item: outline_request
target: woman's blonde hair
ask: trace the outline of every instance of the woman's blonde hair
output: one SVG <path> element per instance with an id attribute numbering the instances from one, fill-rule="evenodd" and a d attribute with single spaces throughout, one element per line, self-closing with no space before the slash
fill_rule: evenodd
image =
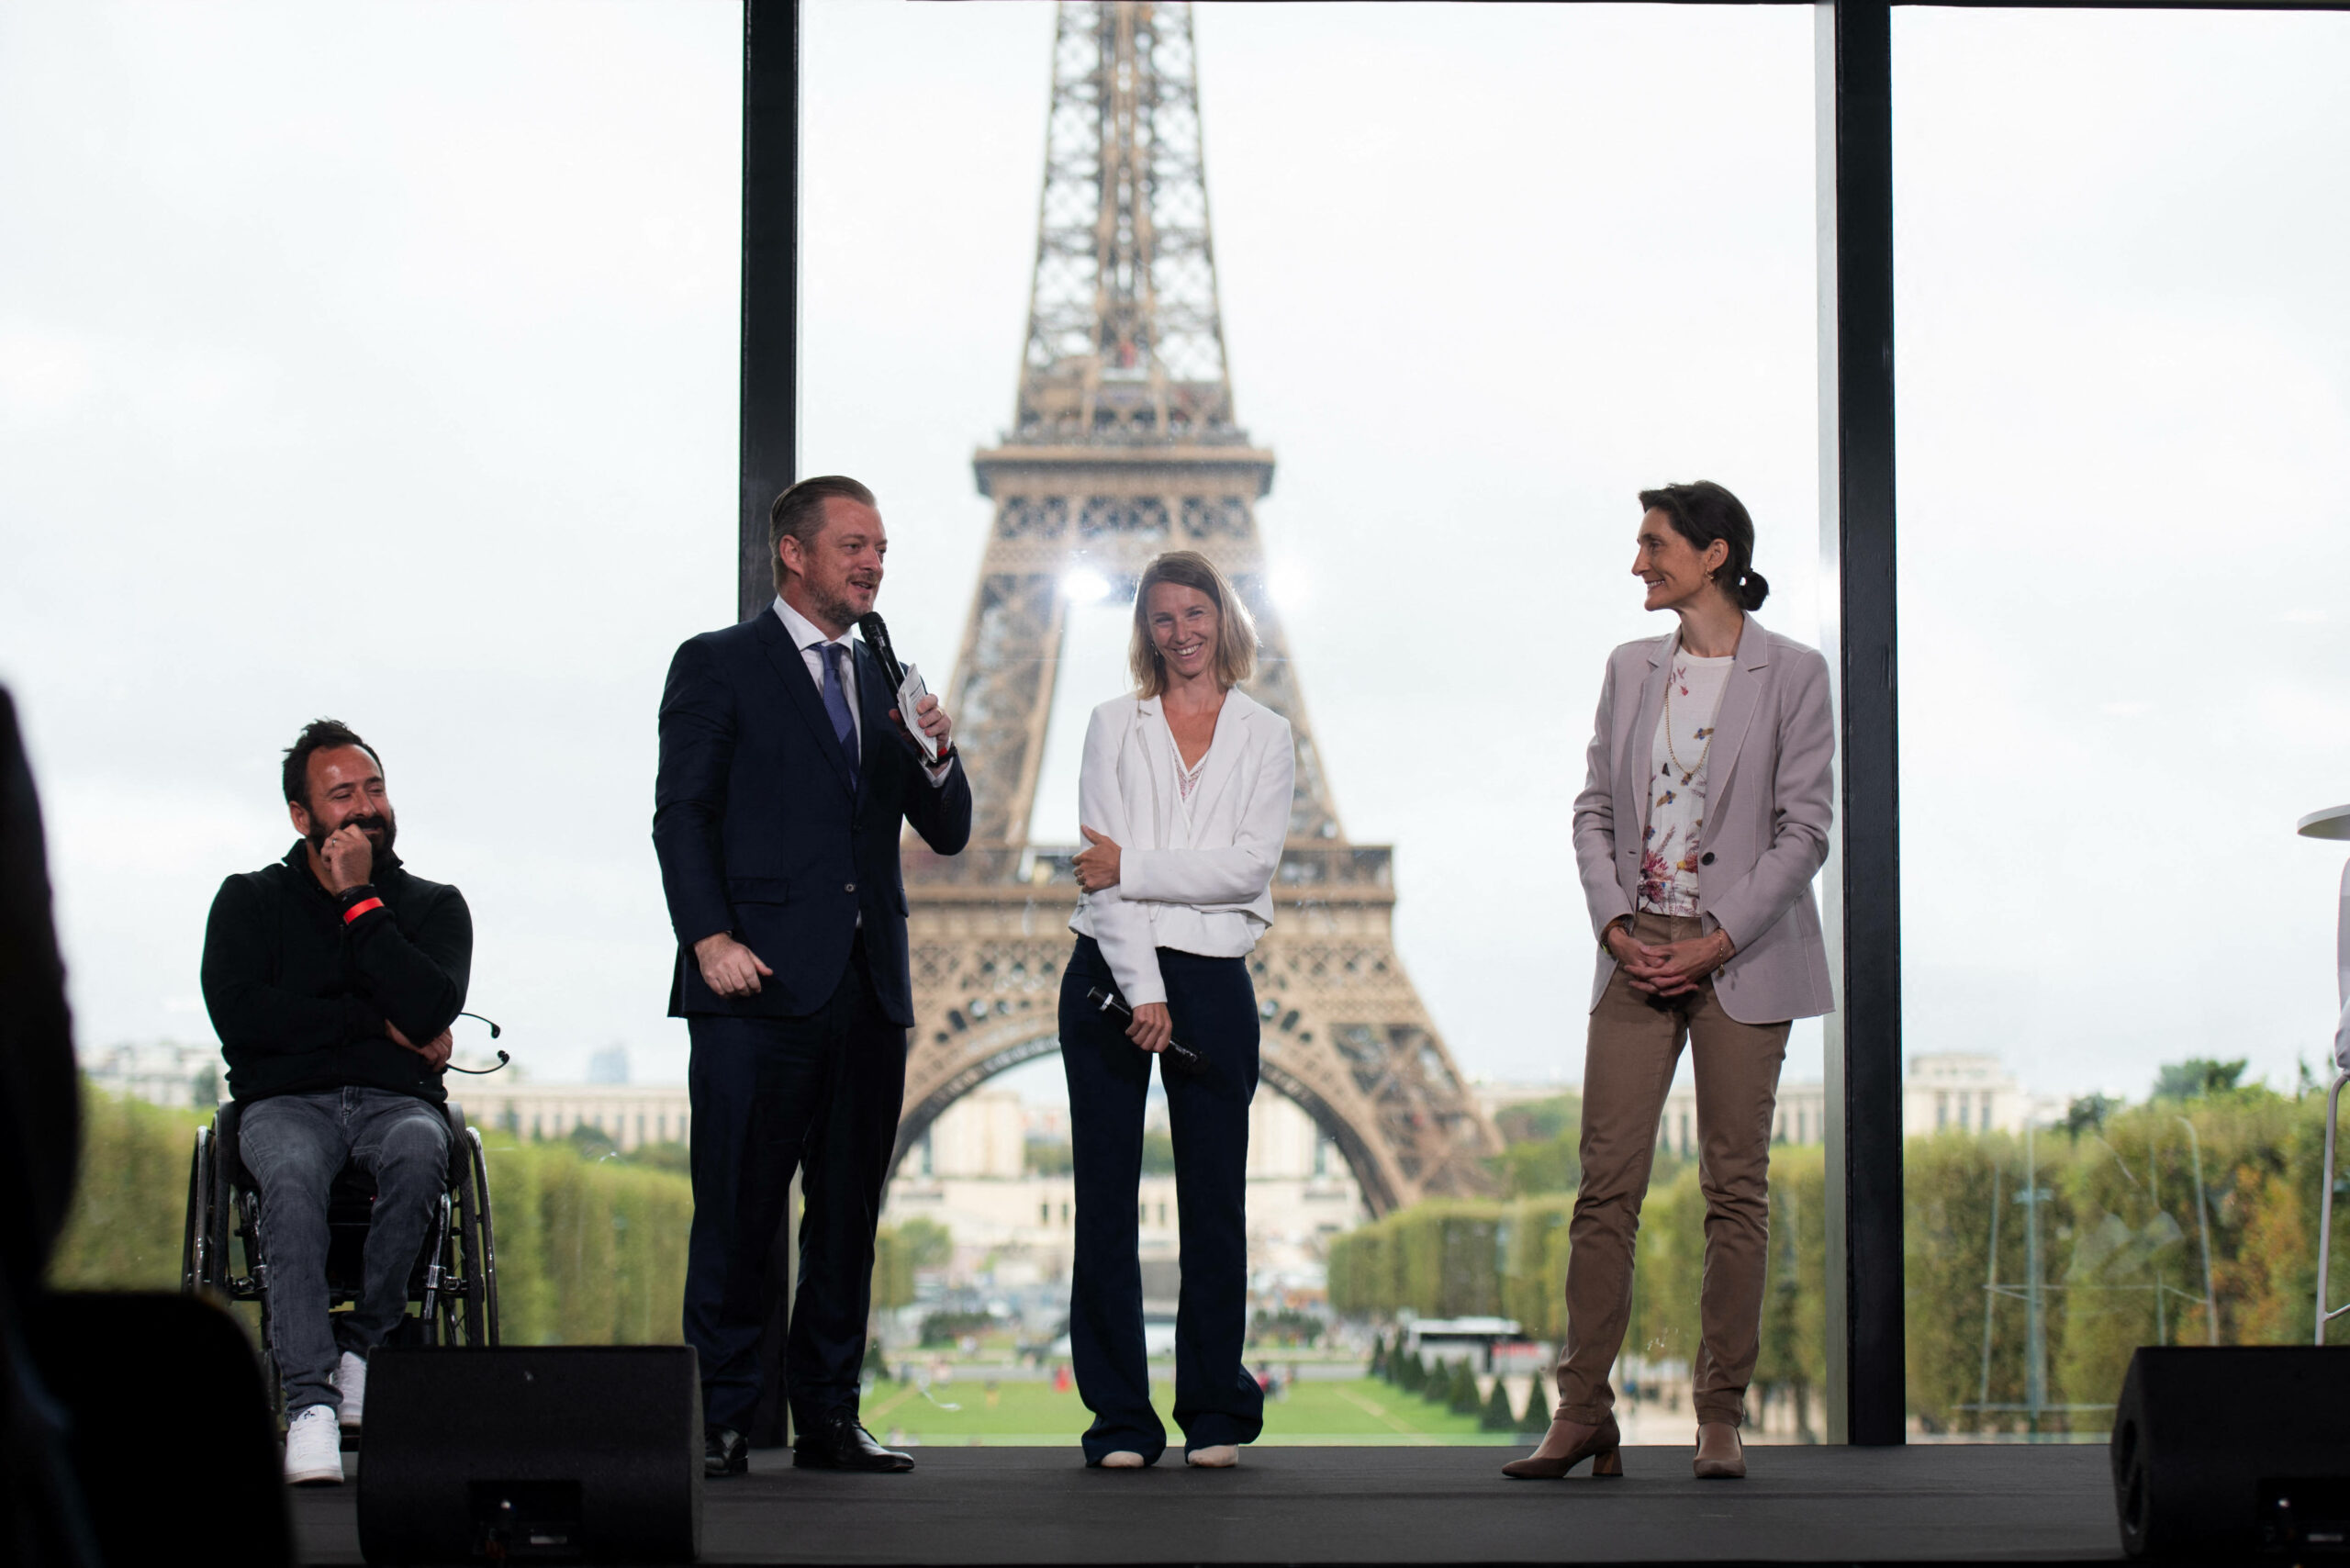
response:
<path id="1" fill-rule="evenodd" d="M 1220 619 L 1214 665 L 1219 686 L 1226 689 L 1248 679 L 1254 670 L 1258 636 L 1251 613 L 1214 563 L 1195 551 L 1165 552 L 1149 562 L 1142 572 L 1134 600 L 1134 618 L 1129 654 L 1130 668 L 1144 699 L 1160 696 L 1168 686 L 1162 659 L 1150 635 L 1148 601 L 1151 588 L 1161 582 L 1194 588 L 1214 603 Z"/>

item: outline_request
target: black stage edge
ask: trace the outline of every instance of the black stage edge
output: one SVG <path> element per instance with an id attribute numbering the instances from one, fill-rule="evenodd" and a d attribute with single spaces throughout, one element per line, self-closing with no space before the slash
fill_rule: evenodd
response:
<path id="1" fill-rule="evenodd" d="M 871 1563 L 1824 1562 L 1906 1564 L 2115 1560 L 2121 1555 L 2105 1444 L 1754 1448 L 1745 1482 L 1695 1482 L 1687 1448 L 1627 1449 L 1623 1481 L 1508 1482 L 1497 1468 L 1522 1450 L 1509 1448 L 1255 1448 L 1235 1472 L 1190 1471 L 1172 1462 L 1144 1473 L 1088 1472 L 1071 1448 L 922 1448 L 912 1475 L 866 1476 L 791 1470 L 789 1453 L 755 1453 L 749 1476 L 707 1487 L 703 1562 L 722 1564 Z M 295 1523 L 306 1563 L 358 1563 L 354 1485 L 293 1494 Z"/>

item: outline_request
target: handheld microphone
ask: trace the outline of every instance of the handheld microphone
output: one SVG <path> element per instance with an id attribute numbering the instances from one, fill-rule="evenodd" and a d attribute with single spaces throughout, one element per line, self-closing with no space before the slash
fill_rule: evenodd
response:
<path id="1" fill-rule="evenodd" d="M 857 618 L 856 624 L 868 646 L 874 653 L 893 689 L 903 680 L 904 669 L 896 653 L 885 622 L 877 611 L 869 611 Z"/>
<path id="2" fill-rule="evenodd" d="M 1208 1070 L 1208 1062 L 1194 1050 L 1170 1039 L 1161 1054 L 1169 1069 L 1186 1078 L 1203 1076 Z M 1088 991 L 1088 999 L 1104 1012 L 1112 1012 L 1131 1021 L 1134 1014 L 1125 1002 L 1114 993 L 1095 986 Z"/>
<path id="3" fill-rule="evenodd" d="M 901 663 L 885 623 L 878 612 L 868 611 L 858 618 L 856 623 L 896 696 L 896 706 L 905 729 L 922 752 L 926 762 L 936 763 L 942 752 L 937 740 L 921 730 L 916 722 L 916 707 L 929 694 L 916 668 Z"/>

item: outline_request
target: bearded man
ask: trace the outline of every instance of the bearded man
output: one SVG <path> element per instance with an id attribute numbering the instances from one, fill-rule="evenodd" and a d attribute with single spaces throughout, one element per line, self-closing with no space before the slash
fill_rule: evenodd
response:
<path id="1" fill-rule="evenodd" d="M 410 875 L 393 850 L 397 823 L 376 753 L 344 723 L 325 718 L 310 722 L 285 754 L 281 782 L 293 826 L 301 836 L 279 863 L 225 879 L 211 907 L 202 961 L 202 989 L 241 1108 L 238 1156 L 259 1188 L 270 1278 L 269 1350 L 280 1372 L 288 1418 L 285 1477 L 297 1484 L 341 1482 L 339 1428 L 357 1428 L 363 1417 L 365 1357 L 398 1324 L 433 1207 L 445 1188 L 450 1145 L 442 1076 L 453 1047 L 449 1030 L 464 1002 L 473 938 L 469 912 L 457 890 Z M 351 1313 L 330 1315 L 325 1277 L 330 1187 L 345 1164 L 356 1164 L 376 1182 L 361 1297 Z"/>
<path id="2" fill-rule="evenodd" d="M 852 478 L 828 476 L 800 481 L 773 502 L 768 536 L 778 598 L 747 622 L 686 641 L 671 663 L 661 705 L 654 838 L 678 948 L 669 1010 L 688 1022 L 694 1200 L 683 1313 L 685 1338 L 699 1352 L 708 1475 L 742 1474 L 762 1378 L 755 1352 L 766 1318 L 765 1263 L 784 1217 L 793 1170 L 802 1171 L 805 1222 L 784 1361 L 798 1466 L 868 1472 L 910 1471 L 912 1458 L 877 1445 L 857 1417 L 876 1226 L 901 1112 L 912 1004 L 900 838 L 907 823 L 939 855 L 958 854 L 970 834 L 972 794 L 935 697 L 901 716 L 877 656 L 849 633 L 876 600 L 889 541 L 871 491 Z M 934 762 L 917 748 L 910 724 L 941 745 Z"/>

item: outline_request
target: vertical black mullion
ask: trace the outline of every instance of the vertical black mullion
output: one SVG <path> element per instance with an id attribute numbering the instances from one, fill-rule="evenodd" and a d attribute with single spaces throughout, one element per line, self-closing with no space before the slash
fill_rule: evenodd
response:
<path id="1" fill-rule="evenodd" d="M 799 0 L 745 0 L 743 97 L 739 505 L 737 565 L 738 620 L 748 620 L 770 603 L 775 593 L 767 544 L 767 512 L 773 499 L 796 476 L 796 418 L 799 188 Z M 745 1437 L 753 1447 L 778 1448 L 789 1441 L 789 1394 L 784 1354 L 796 1270 L 799 1184 L 795 1180 L 784 1223 L 769 1247 L 762 1289 L 766 1319 L 757 1350 L 763 1392 Z"/>
<path id="2" fill-rule="evenodd" d="M 1841 832 L 1830 890 L 1841 952 L 1838 1064 L 1841 1216 L 1841 1320 L 1844 1437 L 1856 1445 L 1900 1444 L 1905 1431 L 1900 941 L 1897 666 L 1892 133 L 1888 0 L 1833 0 L 1832 112 L 1820 126 L 1833 168 L 1821 191 L 1833 201 L 1820 239 L 1833 286 L 1832 346 L 1824 356 L 1833 396 L 1823 399 L 1823 441 L 1833 442 L 1822 468 L 1834 589 L 1830 654 L 1840 700 Z"/>
<path id="3" fill-rule="evenodd" d="M 767 541 L 767 509 L 775 497 L 796 477 L 799 143 L 799 0 L 744 0 L 740 378 L 740 511 L 738 543 L 738 619 L 747 620 L 772 600 L 774 590 Z"/>

